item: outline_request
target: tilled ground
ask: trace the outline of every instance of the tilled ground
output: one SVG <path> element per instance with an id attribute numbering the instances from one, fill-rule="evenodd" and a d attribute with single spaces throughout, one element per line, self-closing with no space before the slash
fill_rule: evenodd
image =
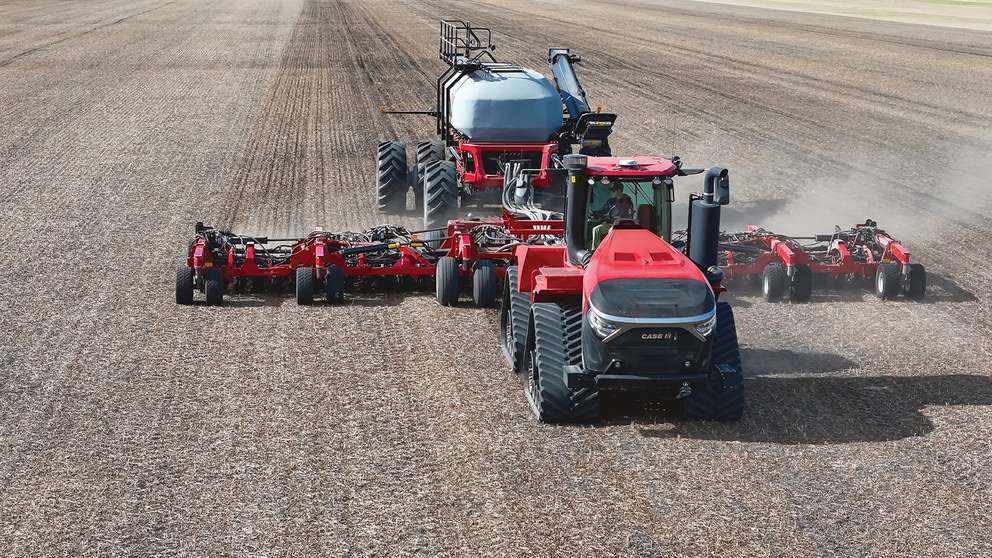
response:
<path id="1" fill-rule="evenodd" d="M 234 2 L 100 0 L 93 2 L 5 2 L 0 12 L 0 332 L 0 555 L 266 555 L 366 554 L 799 555 L 984 555 L 992 551 L 992 444 L 992 301 L 987 294 L 992 172 L 992 37 L 988 33 L 682 2 L 438 2 L 364 3 L 305 0 Z M 374 212 L 371 157 L 379 140 L 398 136 L 412 145 L 431 131 L 429 119 L 384 117 L 376 107 L 429 108 L 435 74 L 437 18 L 454 15 L 495 28 L 500 58 L 544 69 L 546 46 L 572 46 L 585 57 L 579 74 L 594 103 L 621 114 L 613 144 L 617 153 L 678 153 L 693 164 L 721 163 L 733 169 L 735 193 L 728 226 L 758 221 L 791 233 L 826 232 L 871 216 L 904 240 L 931 273 L 931 295 L 925 303 L 879 302 L 862 292 L 817 293 L 809 305 L 769 305 L 745 290 L 734 293 L 751 395 L 745 418 L 738 424 L 689 423 L 620 400 L 599 428 L 537 425 L 497 349 L 495 311 L 439 308 L 428 294 L 359 294 L 342 307 L 300 307 L 286 297 L 240 297 L 221 308 L 175 306 L 171 281 L 195 220 L 266 234 L 301 234 L 316 226 L 359 229 L 385 219 Z M 680 200 L 700 184 L 688 178 L 679 188 Z M 413 214 L 385 218 L 413 223 Z"/>

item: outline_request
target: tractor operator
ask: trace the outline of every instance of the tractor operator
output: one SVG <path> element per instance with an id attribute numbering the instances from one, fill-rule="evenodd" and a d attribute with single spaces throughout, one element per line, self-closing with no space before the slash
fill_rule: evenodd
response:
<path id="1" fill-rule="evenodd" d="M 592 213 L 592 218 L 603 221 L 592 229 L 592 238 L 591 249 L 595 250 L 612 228 L 616 224 L 622 220 L 632 220 L 634 211 L 633 202 L 629 196 L 623 190 L 621 182 L 614 182 L 611 187 L 611 196 L 601 209 Z"/>

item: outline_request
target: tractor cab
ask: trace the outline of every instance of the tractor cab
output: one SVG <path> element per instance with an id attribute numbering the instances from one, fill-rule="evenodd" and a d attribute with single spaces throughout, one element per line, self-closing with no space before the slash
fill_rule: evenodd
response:
<path id="1" fill-rule="evenodd" d="M 585 232 L 586 248 L 593 250 L 600 244 L 607 233 L 614 228 L 638 228 L 648 230 L 667 241 L 671 240 L 672 206 L 674 191 L 672 177 L 677 171 L 677 167 L 669 160 L 658 157 L 617 158 L 613 157 L 590 157 L 586 173 L 587 179 Z"/>

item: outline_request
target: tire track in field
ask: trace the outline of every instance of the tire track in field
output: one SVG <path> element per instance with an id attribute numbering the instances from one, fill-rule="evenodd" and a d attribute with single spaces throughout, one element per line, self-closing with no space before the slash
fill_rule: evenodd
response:
<path id="1" fill-rule="evenodd" d="M 429 120 L 414 117 L 403 120 L 379 114 L 376 108 L 381 105 L 407 107 L 411 96 L 433 100 L 433 80 L 429 63 L 410 55 L 381 23 L 372 9 L 357 3 L 308 1 L 300 12 L 280 62 L 280 67 L 259 116 L 246 141 L 243 155 L 216 219 L 221 226 L 259 234 L 302 235 L 316 226 L 364 228 L 382 219 L 373 212 L 374 155 L 376 143 L 386 138 L 404 138 L 409 145 L 428 137 Z"/>

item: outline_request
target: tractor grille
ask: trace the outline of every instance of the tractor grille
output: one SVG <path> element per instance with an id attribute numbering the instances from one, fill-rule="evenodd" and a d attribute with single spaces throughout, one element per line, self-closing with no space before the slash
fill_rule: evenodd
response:
<path id="1" fill-rule="evenodd" d="M 517 161 L 524 161 L 523 169 L 542 169 L 542 152 L 498 151 L 500 152 L 484 152 L 482 157 L 483 167 L 485 174 L 494 175 L 500 175 L 504 174 L 504 168 L 507 163 Z"/>
<path id="2" fill-rule="evenodd" d="M 628 331 L 606 344 L 607 362 L 613 357 L 624 361 L 624 371 L 630 373 L 655 374 L 687 372 L 684 362 L 689 361 L 693 363 L 692 370 L 698 370 L 706 354 L 706 344 L 684 329 L 670 328 L 641 328 Z"/>

